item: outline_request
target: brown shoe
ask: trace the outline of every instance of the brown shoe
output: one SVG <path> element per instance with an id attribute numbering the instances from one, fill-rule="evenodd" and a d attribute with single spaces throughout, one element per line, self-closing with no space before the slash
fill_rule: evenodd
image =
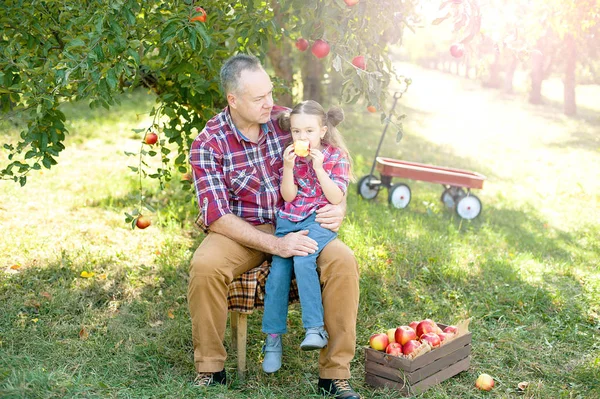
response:
<path id="1" fill-rule="evenodd" d="M 226 373 L 224 368 L 222 371 L 211 373 L 213 372 L 198 372 L 194 380 L 193 385 L 197 387 L 204 387 L 213 386 L 219 384 L 226 385 Z"/>

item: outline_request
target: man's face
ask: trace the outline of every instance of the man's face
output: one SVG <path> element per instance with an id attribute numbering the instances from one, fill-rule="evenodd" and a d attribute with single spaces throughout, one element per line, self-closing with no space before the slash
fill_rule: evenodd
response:
<path id="1" fill-rule="evenodd" d="M 233 93 L 229 93 L 227 97 L 230 107 L 244 123 L 251 124 L 260 124 L 268 122 L 270 118 L 271 111 L 273 107 L 273 99 L 272 95 L 273 87 L 269 76 L 264 70 L 260 69 L 255 71 L 243 71 L 240 76 L 240 85 L 238 90 Z"/>

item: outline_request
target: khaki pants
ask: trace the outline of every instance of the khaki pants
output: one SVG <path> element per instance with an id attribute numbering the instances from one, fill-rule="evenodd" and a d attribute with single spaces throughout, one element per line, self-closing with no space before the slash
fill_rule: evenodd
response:
<path id="1" fill-rule="evenodd" d="M 223 369 L 227 353 L 223 344 L 228 314 L 227 303 L 228 284 L 236 277 L 261 264 L 269 255 L 254 249 L 245 247 L 222 235 L 210 232 L 195 252 L 190 267 L 190 276 L 188 288 L 188 303 L 191 315 L 195 365 L 198 372 L 216 372 Z M 330 337 L 328 346 L 321 350 L 319 361 L 319 377 L 329 379 L 350 379 L 350 363 L 355 354 L 356 334 L 356 325 L 359 296 L 359 286 L 358 265 L 351 250 L 337 238 L 324 248 L 317 260 L 322 288 L 325 327 Z M 270 224 L 256 227 L 263 231 L 273 233 L 274 229 Z"/>

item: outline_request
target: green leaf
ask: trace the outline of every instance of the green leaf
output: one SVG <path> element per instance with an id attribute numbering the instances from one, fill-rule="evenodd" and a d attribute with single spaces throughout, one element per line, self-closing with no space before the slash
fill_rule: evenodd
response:
<path id="1" fill-rule="evenodd" d="M 73 48 L 79 47 L 83 47 L 86 45 L 84 41 L 81 39 L 77 38 L 73 40 L 67 43 L 67 44 L 65 47 L 65 51 L 69 50 Z"/>

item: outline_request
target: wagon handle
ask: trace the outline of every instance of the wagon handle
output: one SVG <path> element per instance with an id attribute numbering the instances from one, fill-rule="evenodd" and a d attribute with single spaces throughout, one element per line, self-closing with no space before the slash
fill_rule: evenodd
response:
<path id="1" fill-rule="evenodd" d="M 396 106 L 397 102 L 402 96 L 403 92 L 395 92 L 393 97 L 394 99 L 392 106 L 390 110 L 389 115 L 386 119 L 384 129 L 377 148 L 371 169 L 369 175 L 373 175 L 376 165 L 376 161 L 384 139 L 387 129 L 389 125 L 391 116 Z"/>

